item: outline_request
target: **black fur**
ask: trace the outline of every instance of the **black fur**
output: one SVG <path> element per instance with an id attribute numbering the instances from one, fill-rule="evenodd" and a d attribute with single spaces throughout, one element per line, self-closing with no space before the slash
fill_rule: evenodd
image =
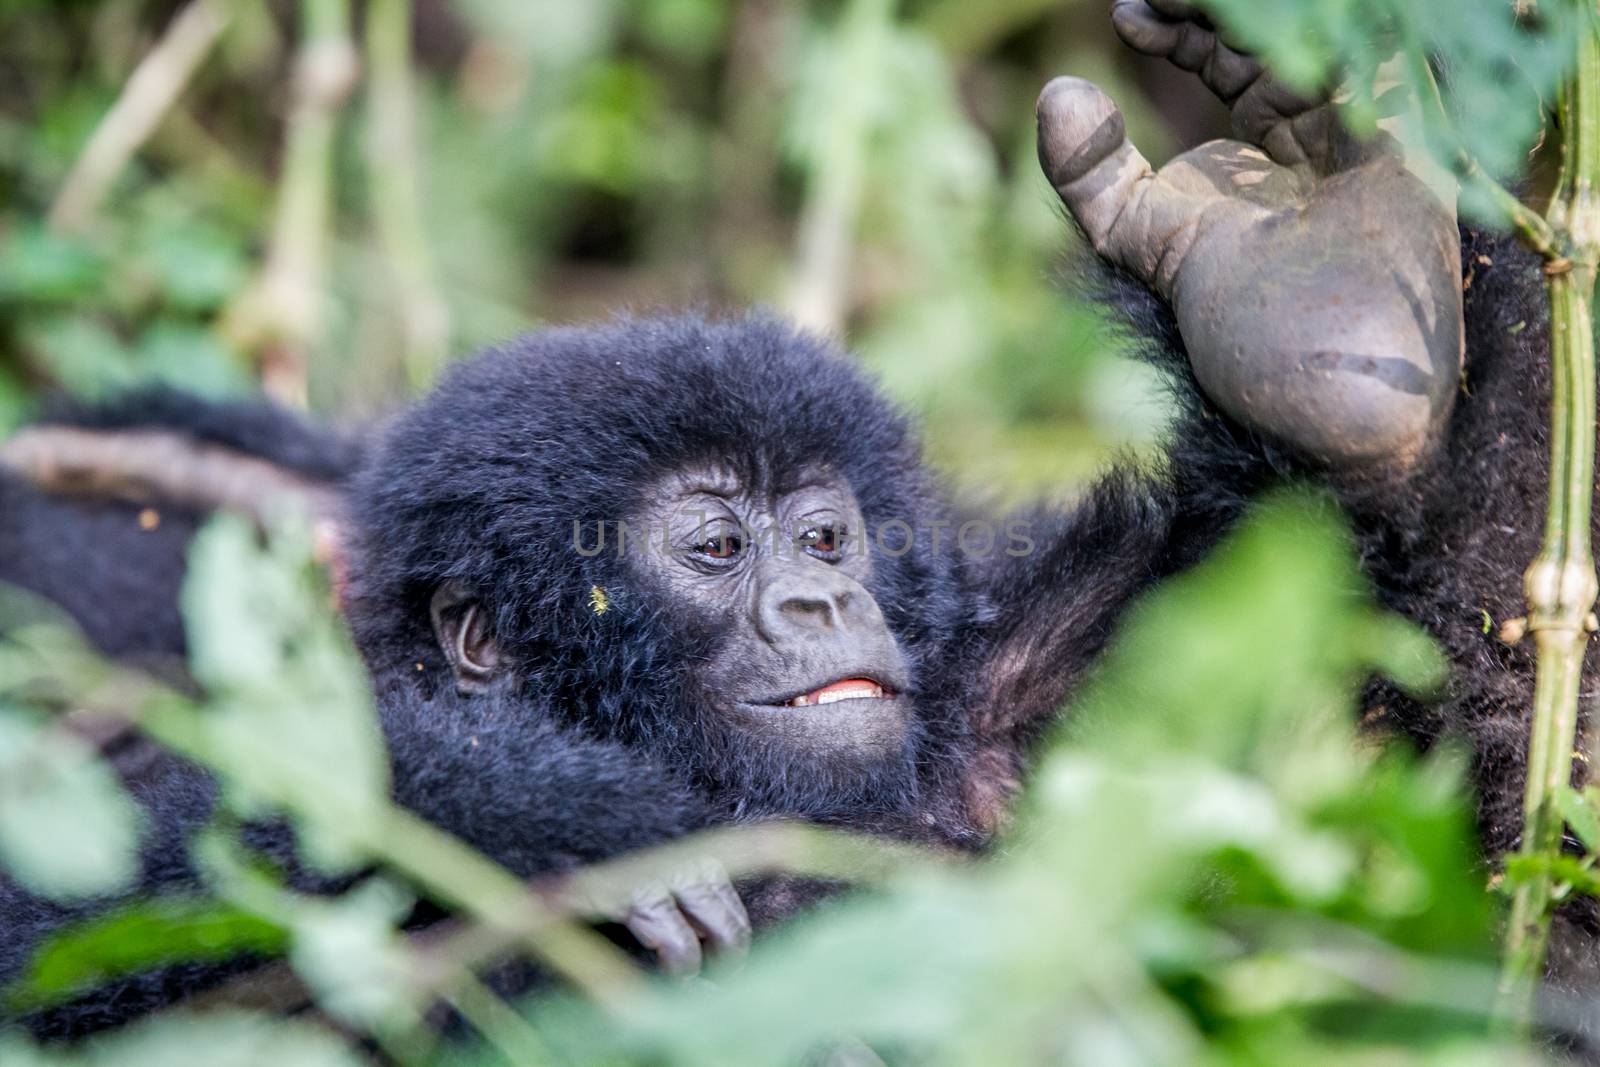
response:
<path id="1" fill-rule="evenodd" d="M 414 689 L 390 688 L 381 699 L 381 720 L 394 767 L 393 794 L 395 803 L 443 827 L 510 870 L 525 877 L 554 874 L 622 852 L 677 838 L 711 823 L 711 809 L 684 784 L 647 757 L 585 739 L 502 692 L 467 701 L 450 691 L 426 700 Z M 200 883 L 187 855 L 187 841 L 212 815 L 216 789 L 207 774 L 178 758 L 165 757 L 128 782 L 131 793 L 150 815 L 138 883 L 115 898 L 66 906 L 39 899 L 0 873 L 0 984 L 20 975 L 34 947 L 51 932 L 120 901 L 195 893 Z M 114 1025 L 248 969 L 255 961 L 244 959 L 219 964 L 185 964 L 112 982 L 88 997 L 24 1020 L 40 1036 L 68 1036 Z M 292 881 L 307 891 L 322 891 L 343 885 L 310 875 L 296 865 L 292 835 L 283 825 L 249 827 L 248 844 L 295 872 Z"/>
<path id="2" fill-rule="evenodd" d="M 973 848 L 987 841 L 1025 764 L 1028 747 L 1097 656 L 1131 598 L 1201 557 L 1261 489 L 1295 478 L 1331 484 L 1353 516 L 1362 561 L 1384 601 L 1434 632 L 1457 665 L 1447 701 L 1425 707 L 1374 684 L 1368 714 L 1425 746 L 1452 732 L 1472 743 L 1485 846 L 1494 853 L 1515 845 L 1531 668 L 1528 650 L 1502 646 L 1482 626 L 1520 611 L 1520 573 L 1537 548 L 1544 489 L 1548 338 L 1539 265 L 1507 240 L 1466 235 L 1468 361 L 1463 393 L 1439 446 L 1406 478 L 1331 479 L 1217 413 L 1200 395 L 1167 309 L 1125 278 L 1109 277 L 1100 299 L 1122 312 L 1171 381 L 1180 409 L 1158 469 L 1116 468 L 1069 511 L 1031 514 L 1032 554 L 976 561 L 931 549 L 928 530 L 957 514 L 921 463 L 914 434 L 844 356 L 765 317 L 715 323 L 685 316 L 543 332 L 455 368 L 431 398 L 396 421 L 370 451 L 350 493 L 349 608 L 359 643 L 379 681 L 398 782 L 426 782 L 404 802 L 525 874 L 600 857 L 710 823 L 780 813 Z M 733 465 L 755 486 L 780 485 L 822 460 L 847 477 L 871 526 L 898 517 L 924 531 L 916 551 L 875 561 L 872 591 L 915 667 L 916 745 L 908 761 L 869 780 L 730 740 L 716 725 L 692 674 L 721 638 L 717 628 L 687 620 L 613 552 L 586 559 L 573 546 L 573 524 L 627 518 L 653 477 L 685 462 L 711 457 Z M 446 579 L 481 590 L 504 648 L 525 667 L 515 687 L 486 698 L 458 699 L 428 626 L 427 597 Z M 1584 956 L 1559 945 L 1557 960 Z M 593 609 L 597 587 L 610 606 Z"/>

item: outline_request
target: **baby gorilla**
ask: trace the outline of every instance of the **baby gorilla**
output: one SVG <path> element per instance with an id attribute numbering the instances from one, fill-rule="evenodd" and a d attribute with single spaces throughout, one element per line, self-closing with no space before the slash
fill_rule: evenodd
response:
<path id="1" fill-rule="evenodd" d="M 1047 174 L 1102 256 L 1127 272 L 1108 278 L 1105 298 L 1143 332 L 1180 405 L 1158 467 L 1114 469 L 1071 507 L 999 519 L 957 511 L 926 472 L 912 430 L 844 355 L 767 317 L 712 323 L 688 315 L 546 331 L 457 366 L 430 397 L 394 422 L 337 488 L 347 615 L 378 686 L 398 801 L 529 878 L 720 823 L 784 816 L 970 850 L 990 840 L 1035 740 L 1100 653 L 1124 608 L 1147 588 L 1198 560 L 1261 490 L 1298 476 L 1330 487 L 1349 509 L 1363 565 L 1384 602 L 1428 627 L 1456 664 L 1445 700 L 1426 706 L 1374 684 L 1370 715 L 1425 746 L 1453 732 L 1471 742 L 1486 855 L 1513 847 L 1519 827 L 1533 656 L 1485 634 L 1481 619 L 1521 613 L 1521 570 L 1537 549 L 1546 461 L 1542 428 L 1551 390 L 1539 263 L 1504 239 L 1454 231 L 1449 210 L 1381 144 L 1350 146 L 1325 105 L 1288 94 L 1176 0 L 1117 0 L 1117 29 L 1130 44 L 1194 70 L 1231 106 L 1239 140 L 1203 146 L 1154 172 L 1127 141 L 1119 112 L 1084 81 L 1057 81 L 1040 98 L 1040 152 Z M 642 897 L 631 926 L 675 966 L 698 960 L 698 938 L 734 945 L 744 933 L 737 902 L 719 885 Z M 141 788 L 157 827 L 141 893 L 193 887 L 181 844 L 210 802 L 198 773 L 171 767 Z M 56 1032 L 78 1031 L 163 1004 L 217 977 L 203 968 L 111 992 L 57 1018 Z M 14 974 L 33 942 L 67 916 L 0 882 L 0 980 Z M 1562 979 L 1593 988 L 1599 918 L 1587 907 L 1565 912 L 1555 951 Z M 70 514 L 27 505 L 0 513 L 0 548 L 60 545 Z M 168 404 L 151 427 L 229 448 L 228 427 L 206 419 L 201 435 Z M 45 587 L 51 560 L 0 551 L 0 576 Z"/>
<path id="2" fill-rule="evenodd" d="M 728 818 L 790 816 L 860 825 L 904 819 L 928 769 L 959 763 L 962 718 L 946 680 L 935 677 L 945 644 L 976 621 L 981 605 L 961 591 L 963 566 L 951 536 L 934 552 L 929 533 L 952 528 L 953 517 L 921 468 L 912 432 L 842 354 L 768 317 L 716 323 L 683 316 L 546 331 L 455 368 L 430 399 L 393 424 L 356 482 L 352 498 L 348 610 L 373 671 L 424 691 L 515 692 L 529 715 L 643 753 L 672 768 Z"/>

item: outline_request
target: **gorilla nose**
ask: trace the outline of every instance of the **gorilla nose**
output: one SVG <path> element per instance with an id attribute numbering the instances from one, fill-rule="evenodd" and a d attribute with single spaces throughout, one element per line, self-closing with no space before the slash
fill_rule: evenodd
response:
<path id="1" fill-rule="evenodd" d="M 769 578 L 761 587 L 757 614 L 758 624 L 763 636 L 771 643 L 804 636 L 841 635 L 874 622 L 878 613 L 870 595 L 853 580 L 825 565 L 812 565 L 797 571 L 788 569 Z"/>

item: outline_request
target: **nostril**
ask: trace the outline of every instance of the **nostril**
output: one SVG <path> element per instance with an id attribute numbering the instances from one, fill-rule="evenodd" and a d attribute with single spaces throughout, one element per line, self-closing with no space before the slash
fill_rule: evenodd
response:
<path id="1" fill-rule="evenodd" d="M 826 599 L 807 597 L 794 597 L 786 600 L 780 605 L 780 611 L 784 616 L 797 623 L 813 626 L 831 626 L 835 623 L 834 610 Z"/>

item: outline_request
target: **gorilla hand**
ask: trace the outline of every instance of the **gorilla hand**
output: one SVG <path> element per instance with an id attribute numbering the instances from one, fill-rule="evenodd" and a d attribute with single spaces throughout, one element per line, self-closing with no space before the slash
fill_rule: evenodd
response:
<path id="1" fill-rule="evenodd" d="M 746 953 L 751 937 L 751 923 L 739 895 L 724 869 L 712 859 L 683 866 L 662 880 L 644 882 L 616 899 L 580 892 L 584 898 L 579 910 L 623 924 L 640 944 L 655 952 L 663 971 L 684 978 L 698 973 L 702 960 L 702 939 L 715 954 L 736 958 Z"/>
<path id="2" fill-rule="evenodd" d="M 1385 135 L 1359 143 L 1343 130 L 1330 103 L 1302 98 L 1271 78 L 1256 60 L 1227 46 L 1205 20 L 1180 0 L 1115 0 L 1111 17 L 1119 35 L 1128 45 L 1192 71 L 1230 107 L 1236 140 L 1217 140 L 1185 152 L 1155 172 L 1126 137 L 1121 113 L 1101 90 L 1082 79 L 1059 77 L 1045 87 L 1038 101 L 1038 147 L 1043 170 L 1100 255 L 1134 274 L 1172 305 L 1198 382 L 1216 404 L 1243 423 L 1330 466 L 1356 470 L 1405 466 L 1423 451 L 1447 416 L 1459 382 L 1463 348 L 1459 240 L 1452 212 L 1403 162 L 1397 142 Z"/>

